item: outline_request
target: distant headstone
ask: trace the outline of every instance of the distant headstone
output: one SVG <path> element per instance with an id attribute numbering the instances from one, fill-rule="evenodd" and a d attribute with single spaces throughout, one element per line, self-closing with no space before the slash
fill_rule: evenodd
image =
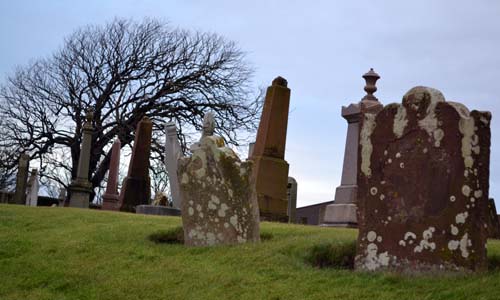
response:
<path id="1" fill-rule="evenodd" d="M 259 241 L 259 217 L 258 206 L 252 174 L 252 161 L 241 162 L 236 154 L 229 148 L 224 146 L 224 141 L 221 137 L 205 134 L 193 150 L 192 156 L 179 158 L 178 176 L 182 201 L 182 216 L 185 244 L 191 246 L 207 246 L 219 244 L 232 244 Z M 205 119 L 205 125 L 213 120 Z"/>
<path id="2" fill-rule="evenodd" d="M 491 116 L 490 112 L 469 111 L 464 105 L 453 102 L 446 102 L 440 91 L 431 88 L 415 87 L 404 96 L 401 104 L 389 104 L 376 114 L 365 114 L 361 124 L 359 157 L 360 171 L 358 178 L 359 232 L 355 268 L 359 270 L 380 270 L 387 269 L 408 272 L 447 270 L 485 270 L 487 266 L 486 254 L 487 226 L 488 221 L 486 215 L 488 199 L 490 139 L 490 122 Z"/>
<path id="3" fill-rule="evenodd" d="M 103 196 L 102 210 L 119 210 L 119 205 L 118 198 L 119 200 L 118 187 L 118 180 L 120 159 L 121 141 L 117 138 L 112 145 L 108 176 L 107 185 L 106 190 Z"/>
<path id="4" fill-rule="evenodd" d="M 82 140 L 80 153 L 77 172 L 77 177 L 73 179 L 69 187 L 70 196 L 69 201 L 69 207 L 87 208 L 89 207 L 90 195 L 92 192 L 92 185 L 89 181 L 89 171 L 90 159 L 92 148 L 92 141 L 93 127 L 92 123 L 93 119 L 93 112 L 89 109 L 86 114 L 86 121 L 83 127 Z"/>
<path id="5" fill-rule="evenodd" d="M 341 115 L 347 121 L 348 125 L 343 165 L 341 181 L 341 185 L 336 188 L 334 203 L 325 207 L 322 217 L 322 226 L 342 227 L 357 227 L 357 183 L 358 165 L 357 160 L 359 129 L 359 124 L 360 120 L 365 113 L 370 113 L 378 111 L 383 107 L 373 93 L 377 91 L 376 81 L 381 77 L 371 69 L 363 77 L 366 82 L 364 89 L 367 94 L 362 98 L 360 102 L 351 104 L 347 107 L 342 107 Z"/>
<path id="6" fill-rule="evenodd" d="M 287 193 L 288 199 L 288 222 L 291 223 L 296 223 L 296 217 L 297 197 L 297 187 L 298 189 L 297 181 L 292 177 L 288 177 Z"/>
<path id="7" fill-rule="evenodd" d="M 172 200 L 173 207 L 177 208 L 181 208 L 181 201 L 178 183 L 177 172 L 177 168 L 178 160 L 182 155 L 182 150 L 178 139 L 176 126 L 175 123 L 166 123 L 165 127 L 166 131 L 165 154 L 165 164 L 167 169 Z"/>
<path id="8" fill-rule="evenodd" d="M 36 169 L 32 169 L 30 177 L 28 181 L 26 205 L 29 206 L 37 206 L 38 200 L 39 185 L 38 176 L 38 170 Z"/>
<path id="9" fill-rule="evenodd" d="M 251 142 L 253 143 L 249 143 L 248 155 L 248 159 L 251 159 L 253 151 L 255 144 L 255 142 Z"/>
<path id="10" fill-rule="evenodd" d="M 158 205 L 139 205 L 137 206 L 136 207 L 136 213 L 139 214 L 153 215 L 168 216 L 179 216 L 181 215 L 180 210 L 176 208 Z"/>
<path id="11" fill-rule="evenodd" d="M 62 186 L 59 190 L 58 201 L 59 199 L 59 206 L 63 207 L 66 200 L 66 189 L 63 187 Z"/>
<path id="12" fill-rule="evenodd" d="M 287 81 L 280 76 L 273 80 L 272 85 L 268 87 L 259 126 L 255 144 L 253 148 L 251 158 L 254 162 L 254 173 L 258 200 L 261 218 L 264 220 L 288 222 L 287 209 L 287 185 L 289 164 L 284 160 L 285 154 L 286 137 L 290 96 L 290 90 L 287 86 Z"/>
<path id="13" fill-rule="evenodd" d="M 489 220 L 488 227 L 488 238 L 496 239 L 500 239 L 500 224 L 499 220 L 497 216 L 497 212 L 495 203 L 494 199 L 490 198 L 488 202 L 488 214 L 489 212 L 488 219 Z"/>
<path id="14" fill-rule="evenodd" d="M 148 117 L 144 117 L 138 124 L 137 126 L 132 154 L 129 165 L 128 173 L 123 182 L 121 192 L 119 197 L 119 201 L 121 205 L 120 210 L 123 211 L 135 212 L 135 206 L 143 204 L 149 204 L 151 196 L 149 170 L 149 165 L 152 131 L 152 123 Z"/>
<path id="15" fill-rule="evenodd" d="M 16 188 L 14 196 L 14 204 L 26 205 L 26 193 L 28 176 L 29 168 L 29 162 L 30 156 L 24 153 L 22 153 L 19 159 L 18 167 L 18 171 L 16 179 Z"/>

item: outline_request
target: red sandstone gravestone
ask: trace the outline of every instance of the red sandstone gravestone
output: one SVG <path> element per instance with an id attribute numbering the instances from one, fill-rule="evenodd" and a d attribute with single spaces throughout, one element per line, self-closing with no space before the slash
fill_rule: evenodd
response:
<path id="1" fill-rule="evenodd" d="M 289 165 L 284 159 L 290 95 L 290 90 L 287 86 L 287 81 L 281 77 L 277 77 L 268 88 L 263 109 L 255 144 L 252 150 L 252 156 L 251 158 L 254 162 L 254 174 L 260 212 L 261 217 L 266 220 L 271 220 L 288 222 L 287 211 L 288 207 L 287 198 L 288 171 Z"/>
<path id="2" fill-rule="evenodd" d="M 149 163 L 152 132 L 152 123 L 148 117 L 145 117 L 138 123 L 135 135 L 133 150 L 129 165 L 128 173 L 123 182 L 119 199 L 121 211 L 135 212 L 135 206 L 143 204 L 149 204 L 151 196 L 149 170 Z"/>
<path id="3" fill-rule="evenodd" d="M 470 111 L 460 103 L 447 102 L 439 91 L 429 88 L 417 87 L 410 90 L 403 98 L 403 103 L 387 105 L 378 114 L 366 114 L 362 122 L 360 135 L 358 189 L 358 214 L 359 228 L 358 245 L 355 266 L 357 270 L 371 270 L 390 269 L 404 271 L 451 270 L 486 270 L 487 203 L 488 197 L 490 130 L 489 126 L 491 117 L 489 112 Z"/>
<path id="4" fill-rule="evenodd" d="M 118 191 L 118 175 L 119 171 L 120 157 L 121 143 L 119 139 L 116 139 L 112 146 L 111 152 L 111 156 L 109 166 L 108 178 L 106 190 L 103 196 L 103 201 L 102 210 L 119 210 L 118 201 L 119 196 Z"/>

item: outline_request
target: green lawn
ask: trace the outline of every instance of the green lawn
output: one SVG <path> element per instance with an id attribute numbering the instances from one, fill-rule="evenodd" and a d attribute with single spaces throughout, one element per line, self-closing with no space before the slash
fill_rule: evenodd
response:
<path id="1" fill-rule="evenodd" d="M 261 223 L 261 232 L 273 237 L 261 243 L 208 248 L 187 248 L 179 244 L 156 244 L 148 239 L 149 234 L 174 228 L 180 225 L 180 217 L 161 217 L 68 208 L 35 208 L 12 205 L 0 205 L 0 299 L 120 299 L 343 299 L 500 299 L 500 271 L 491 271 L 485 274 L 434 277 L 428 276 L 408 277 L 391 274 L 359 273 L 346 270 L 318 269 L 305 263 L 305 255 L 312 246 L 327 242 L 349 242 L 355 239 L 357 231 L 350 229 L 336 229 L 284 224 Z M 489 241 L 489 255 L 500 255 L 500 241 Z"/>

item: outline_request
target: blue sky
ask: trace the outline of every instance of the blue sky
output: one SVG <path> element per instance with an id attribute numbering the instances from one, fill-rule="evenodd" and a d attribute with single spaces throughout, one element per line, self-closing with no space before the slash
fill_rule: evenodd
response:
<path id="1" fill-rule="evenodd" d="M 498 100 L 500 93 L 499 75 L 500 65 L 500 2 L 496 1 L 322 1 L 120 1 L 62 1 L 50 0 L 40 1 L 0 1 L 0 81 L 18 65 L 23 65 L 31 59 L 47 56 L 62 45 L 63 38 L 82 25 L 104 23 L 118 16 L 139 20 L 146 16 L 163 19 L 181 28 L 215 32 L 237 42 L 247 55 L 256 70 L 254 80 L 255 86 L 267 86 L 278 74 L 286 78 L 292 91 L 287 143 L 286 159 L 290 164 L 290 175 L 298 180 L 298 206 L 333 200 L 335 189 L 340 183 L 346 128 L 346 122 L 340 115 L 341 106 L 360 100 L 364 96 L 362 75 L 372 66 L 381 76 L 376 95 L 383 104 L 399 102 L 406 91 L 419 84 L 440 89 L 447 99 L 464 103 L 471 109 L 488 110 L 493 113 L 490 191 L 490 196 L 500 199 L 499 168 L 500 149 L 497 145 L 500 135 L 497 130 Z"/>

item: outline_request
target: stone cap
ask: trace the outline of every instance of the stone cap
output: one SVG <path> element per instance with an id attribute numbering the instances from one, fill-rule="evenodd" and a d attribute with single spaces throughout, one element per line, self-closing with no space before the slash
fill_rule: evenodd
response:
<path id="1" fill-rule="evenodd" d="M 284 78 L 280 76 L 276 77 L 272 82 L 272 86 L 278 86 L 287 87 L 287 80 Z"/>

